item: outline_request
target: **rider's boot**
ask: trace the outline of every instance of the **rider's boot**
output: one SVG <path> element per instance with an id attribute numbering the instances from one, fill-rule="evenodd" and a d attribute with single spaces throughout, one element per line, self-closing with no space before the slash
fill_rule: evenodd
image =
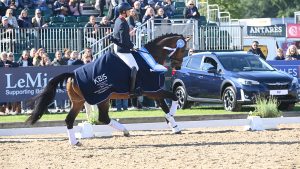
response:
<path id="1" fill-rule="evenodd" d="M 131 70 L 130 85 L 130 89 L 129 93 L 131 97 L 136 97 L 141 96 L 143 92 L 141 88 L 139 87 L 135 88 L 136 79 L 137 71 L 136 67 L 133 67 Z"/>

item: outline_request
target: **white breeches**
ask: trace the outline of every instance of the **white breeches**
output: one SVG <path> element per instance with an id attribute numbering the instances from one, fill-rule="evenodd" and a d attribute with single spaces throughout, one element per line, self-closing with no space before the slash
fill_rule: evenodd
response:
<path id="1" fill-rule="evenodd" d="M 114 50 L 117 55 L 118 56 L 131 68 L 136 67 L 137 70 L 139 70 L 139 68 L 132 54 L 130 53 L 121 53 L 117 52 L 117 45 L 114 45 Z"/>

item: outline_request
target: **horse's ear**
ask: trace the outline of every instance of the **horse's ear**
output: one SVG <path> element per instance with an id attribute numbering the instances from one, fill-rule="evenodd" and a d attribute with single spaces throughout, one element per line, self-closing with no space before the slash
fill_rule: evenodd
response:
<path id="1" fill-rule="evenodd" d="M 191 39 L 192 39 L 192 36 L 187 36 L 185 39 L 186 43 L 187 42 Z"/>

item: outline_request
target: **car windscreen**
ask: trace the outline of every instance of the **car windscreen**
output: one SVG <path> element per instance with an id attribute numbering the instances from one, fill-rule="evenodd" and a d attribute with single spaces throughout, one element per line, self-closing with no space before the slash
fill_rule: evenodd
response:
<path id="1" fill-rule="evenodd" d="M 271 71 L 275 70 L 275 69 L 262 59 L 260 57 L 253 55 L 225 55 L 221 56 L 218 56 L 219 60 L 225 69 L 229 71 L 237 71 L 235 72 L 242 71 Z"/>

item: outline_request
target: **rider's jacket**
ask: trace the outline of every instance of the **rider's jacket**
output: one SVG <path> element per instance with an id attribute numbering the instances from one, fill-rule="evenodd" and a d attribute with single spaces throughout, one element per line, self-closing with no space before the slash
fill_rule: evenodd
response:
<path id="1" fill-rule="evenodd" d="M 117 48 L 117 52 L 122 53 L 130 53 L 130 51 L 134 46 L 135 45 L 131 42 L 129 32 L 129 26 L 125 18 L 121 16 L 119 16 L 116 20 L 114 25 L 113 34 L 113 42 L 118 46 Z"/>

